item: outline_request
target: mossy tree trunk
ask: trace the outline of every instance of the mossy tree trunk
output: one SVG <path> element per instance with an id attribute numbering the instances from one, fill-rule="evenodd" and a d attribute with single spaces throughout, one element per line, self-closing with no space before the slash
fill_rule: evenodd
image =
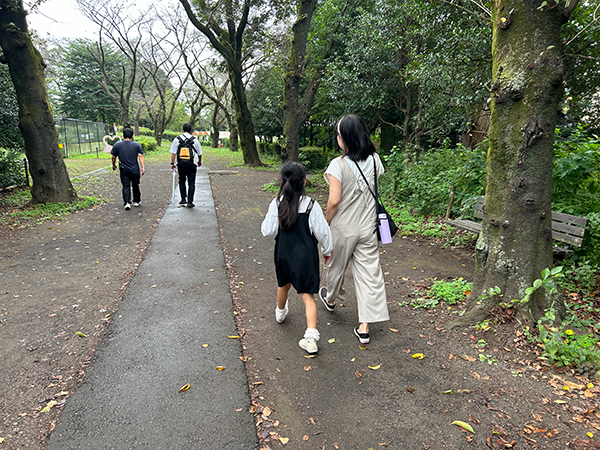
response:
<path id="1" fill-rule="evenodd" d="M 476 245 L 476 264 L 473 288 L 468 304 L 469 312 L 463 316 L 462 323 L 472 323 L 484 318 L 499 299 L 495 298 L 478 301 L 478 297 L 497 285 L 501 290 L 504 301 L 523 298 L 527 287 L 532 286 L 534 280 L 541 277 L 542 270 L 552 266 L 551 206 L 553 141 L 559 101 L 563 93 L 563 77 L 565 73 L 561 27 L 568 19 L 577 2 L 572 2 L 567 9 L 563 1 L 557 4 L 550 0 L 545 7 L 539 0 L 494 0 L 492 4 L 493 41 L 492 45 L 493 79 L 487 174 L 486 199 L 482 231 Z M 538 289 L 521 312 L 529 319 L 536 319 L 549 307 L 554 306 L 560 314 L 564 312 L 564 303 L 559 299 L 551 298 L 544 289 Z"/>
<path id="2" fill-rule="evenodd" d="M 0 0 L 0 46 L 3 52 L 2 62 L 7 63 L 18 101 L 20 128 L 25 144 L 25 150 L 28 160 L 33 183 L 31 190 L 32 204 L 45 203 L 67 203 L 73 201 L 77 196 L 71 182 L 58 145 L 58 136 L 48 98 L 44 71 L 45 65 L 41 56 L 31 41 L 29 34 L 22 0 Z"/>
<path id="3" fill-rule="evenodd" d="M 281 156 L 282 162 L 299 161 L 299 132 L 308 115 L 309 109 L 317 89 L 322 73 L 319 69 L 315 70 L 302 96 L 300 92 L 300 86 L 303 76 L 303 72 L 306 66 L 306 49 L 309 30 L 313 15 L 317 4 L 317 0 L 300 0 L 298 7 L 298 17 L 292 28 L 293 32 L 291 49 L 284 80 L 284 90 L 283 113 L 284 122 L 283 127 L 284 142 L 282 147 Z"/>

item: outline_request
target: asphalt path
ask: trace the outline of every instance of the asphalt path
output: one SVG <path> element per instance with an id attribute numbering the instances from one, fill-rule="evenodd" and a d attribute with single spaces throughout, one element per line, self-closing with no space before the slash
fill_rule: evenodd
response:
<path id="1" fill-rule="evenodd" d="M 247 377 L 241 359 L 242 349 L 237 334 L 218 225 L 207 167 L 198 169 L 196 184 L 195 208 L 178 207 L 179 194 L 177 189 L 133 278 L 81 384 L 68 401 L 46 446 L 45 450 L 88 449 L 258 449 L 256 430 L 250 407 Z M 188 383 L 189 389 L 179 392 Z"/>

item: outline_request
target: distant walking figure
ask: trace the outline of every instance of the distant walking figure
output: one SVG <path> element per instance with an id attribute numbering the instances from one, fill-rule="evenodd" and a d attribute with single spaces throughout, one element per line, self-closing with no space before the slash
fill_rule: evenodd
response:
<path id="1" fill-rule="evenodd" d="M 384 173 L 384 168 L 372 142 L 363 120 L 357 115 L 346 115 L 336 124 L 337 142 L 344 154 L 332 160 L 324 175 L 329 185 L 329 194 L 326 217 L 331 228 L 334 252 L 330 268 L 327 272 L 326 282 L 327 286 L 320 289 L 319 296 L 328 311 L 334 311 L 335 301 L 342 290 L 345 272 L 350 262 L 353 276 L 358 310 L 359 326 L 354 328 L 354 333 L 362 344 L 370 343 L 369 323 L 389 320 L 385 287 L 382 271 L 379 260 L 379 250 L 377 236 L 375 232 L 376 214 L 376 203 L 359 171 L 359 167 L 369 181 L 371 190 L 374 190 L 375 165 L 377 175 Z"/>
<path id="2" fill-rule="evenodd" d="M 175 138 L 172 143 L 170 150 L 171 154 L 171 169 L 174 170 L 176 161 L 179 175 L 179 187 L 181 199 L 179 205 L 184 205 L 190 208 L 194 207 L 195 182 L 197 170 L 202 164 L 202 150 L 200 144 L 191 133 L 193 126 L 189 123 L 184 123 L 182 127 L 183 133 Z M 188 186 L 186 191 L 186 181 Z"/>
<path id="3" fill-rule="evenodd" d="M 326 263 L 331 259 L 332 245 L 331 234 L 321 209 L 315 200 L 305 195 L 306 172 L 302 164 L 292 162 L 284 165 L 281 170 L 281 185 L 278 196 L 271 203 L 267 214 L 261 226 L 263 236 L 275 236 L 275 245 L 274 258 L 278 285 L 275 318 L 278 323 L 282 323 L 288 312 L 288 293 L 292 285 L 300 295 L 301 294 L 305 307 L 307 327 L 303 338 L 299 342 L 299 346 L 311 354 L 317 352 L 320 335 L 317 329 L 317 310 L 314 297 L 319 288 L 319 257 L 317 243 L 321 244 Z"/>
<path id="4" fill-rule="evenodd" d="M 142 146 L 137 142 L 133 141 L 133 130 L 126 127 L 123 131 L 123 140 L 116 143 L 111 150 L 112 158 L 112 168 L 116 171 L 116 160 L 119 159 L 120 178 L 122 185 L 123 202 L 125 210 L 130 210 L 132 203 L 132 191 L 133 193 L 133 206 L 136 207 L 140 206 L 141 200 L 141 194 L 139 186 L 141 177 L 145 172 L 145 166 Z M 141 170 L 138 164 L 138 158 L 141 165 Z"/>

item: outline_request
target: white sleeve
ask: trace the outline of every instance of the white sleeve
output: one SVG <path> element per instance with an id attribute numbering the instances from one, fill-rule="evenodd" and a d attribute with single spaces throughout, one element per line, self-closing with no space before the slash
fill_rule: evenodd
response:
<path id="1" fill-rule="evenodd" d="M 277 204 L 277 199 L 273 199 L 269 206 L 267 214 L 261 225 L 261 231 L 264 236 L 273 236 L 277 234 L 279 227 L 278 209 Z"/>
<path id="2" fill-rule="evenodd" d="M 194 140 L 196 151 L 198 155 L 202 155 L 202 150 L 201 145 L 197 138 Z"/>
<path id="3" fill-rule="evenodd" d="M 339 158 L 334 158 L 330 163 L 324 174 L 325 181 L 329 184 L 329 175 L 331 175 L 341 182 L 342 182 L 342 172 L 341 167 L 339 162 Z"/>
<path id="4" fill-rule="evenodd" d="M 375 152 L 376 158 L 375 156 L 376 162 L 378 179 L 385 171 L 383 164 L 378 154 L 376 153 Z"/>
<path id="5" fill-rule="evenodd" d="M 173 141 L 171 145 L 170 152 L 170 153 L 177 154 L 178 146 L 179 146 L 179 142 L 177 138 L 177 136 Z"/>
<path id="6" fill-rule="evenodd" d="M 329 226 L 327 223 L 321 208 L 319 204 L 315 201 L 309 217 L 309 227 L 312 233 L 317 239 L 321 245 L 321 251 L 324 257 L 331 255 L 333 248 L 332 238 Z"/>

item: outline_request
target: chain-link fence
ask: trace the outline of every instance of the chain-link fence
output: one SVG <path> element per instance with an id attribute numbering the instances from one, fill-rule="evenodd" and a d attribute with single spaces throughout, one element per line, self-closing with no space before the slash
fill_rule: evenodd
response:
<path id="1" fill-rule="evenodd" d="M 59 118 L 55 120 L 55 125 L 59 134 L 59 146 L 63 152 L 63 156 L 67 157 L 76 155 L 94 153 L 98 154 L 104 151 L 105 145 L 103 138 L 107 133 L 108 126 L 104 123 L 65 118 Z"/>

